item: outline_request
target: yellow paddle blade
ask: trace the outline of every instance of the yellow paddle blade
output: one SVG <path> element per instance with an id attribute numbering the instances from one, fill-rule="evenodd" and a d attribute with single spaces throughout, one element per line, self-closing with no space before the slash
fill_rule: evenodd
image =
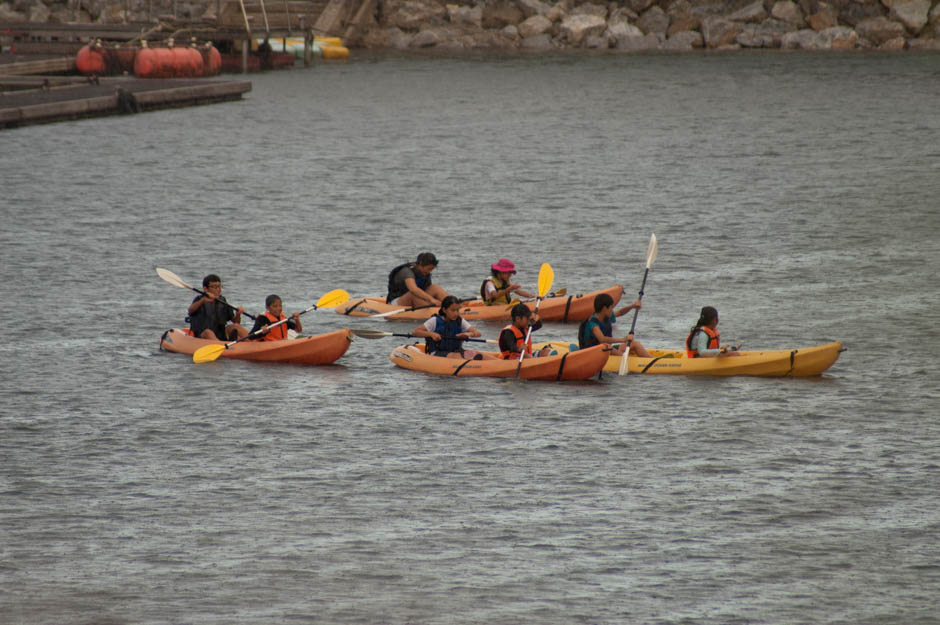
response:
<path id="1" fill-rule="evenodd" d="M 554 273 L 552 267 L 547 263 L 543 263 L 540 268 L 538 279 L 539 298 L 544 298 L 550 290 L 554 280 Z"/>
<path id="2" fill-rule="evenodd" d="M 342 289 L 335 289 L 323 295 L 316 303 L 317 308 L 332 308 L 346 303 L 350 298 L 349 293 Z"/>
<path id="3" fill-rule="evenodd" d="M 225 351 L 226 347 L 227 346 L 215 344 L 202 347 L 195 351 L 193 355 L 193 361 L 198 364 L 200 363 L 211 362 L 215 360 Z"/>

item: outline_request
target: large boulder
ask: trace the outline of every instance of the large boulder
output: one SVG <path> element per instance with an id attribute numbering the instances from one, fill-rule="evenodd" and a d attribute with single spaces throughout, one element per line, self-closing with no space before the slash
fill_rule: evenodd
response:
<path id="1" fill-rule="evenodd" d="M 466 25 L 478 28 L 482 28 L 482 7 L 478 5 L 473 7 L 461 5 L 447 5 L 448 18 L 451 23 L 457 25 Z"/>
<path id="2" fill-rule="evenodd" d="M 501 29 L 508 25 L 517 25 L 522 22 L 525 18 L 524 14 L 516 4 L 507 0 L 499 0 L 496 2 L 488 3 L 483 7 L 482 14 L 482 27 L 488 29 Z"/>
<path id="3" fill-rule="evenodd" d="M 879 2 L 864 2 L 852 1 L 839 5 L 834 3 L 834 5 L 839 7 L 838 19 L 840 23 L 855 26 L 863 20 L 870 18 L 883 16 L 884 10 Z"/>
<path id="4" fill-rule="evenodd" d="M 748 23 L 760 23 L 768 16 L 762 1 L 758 0 L 734 12 L 727 16 L 732 21 Z"/>
<path id="5" fill-rule="evenodd" d="M 618 42 L 621 38 L 632 37 L 643 37 L 644 33 L 634 25 L 625 20 L 608 21 L 607 36 L 615 42 Z"/>
<path id="6" fill-rule="evenodd" d="M 552 27 L 552 22 L 543 15 L 533 15 L 518 25 L 518 32 L 520 37 L 525 38 L 533 37 L 549 31 Z"/>
<path id="7" fill-rule="evenodd" d="M 387 26 L 396 27 L 404 31 L 419 31 L 423 26 L 432 25 L 442 25 L 448 18 L 447 7 L 432 0 L 385 0 L 383 7 L 383 20 Z"/>
<path id="8" fill-rule="evenodd" d="M 569 11 L 569 15 L 597 15 L 607 20 L 608 14 L 608 10 L 606 5 L 588 3 L 579 5 L 573 8 Z"/>
<path id="9" fill-rule="evenodd" d="M 831 6 L 825 3 L 819 3 L 816 12 L 808 15 L 807 22 L 812 29 L 818 31 L 833 27 L 838 25 L 838 12 Z"/>
<path id="10" fill-rule="evenodd" d="M 27 21 L 27 16 L 23 13 L 15 10 L 13 6 L 5 2 L 0 4 L 0 22 L 13 23 L 23 23 Z"/>
<path id="11" fill-rule="evenodd" d="M 670 20 L 664 11 L 658 6 L 653 6 L 641 15 L 636 24 L 639 29 L 646 33 L 659 33 L 665 35 L 669 27 Z"/>
<path id="12" fill-rule="evenodd" d="M 748 24 L 743 25 L 742 30 L 734 41 L 743 47 L 758 48 L 781 48 L 782 37 L 786 34 L 798 30 L 791 24 L 770 18 L 758 25 Z"/>
<path id="13" fill-rule="evenodd" d="M 570 15 L 562 21 L 560 27 L 560 34 L 573 46 L 578 46 L 583 42 L 586 37 L 593 35 L 600 35 L 606 30 L 607 26 L 606 20 L 598 16 L 590 15 Z"/>
<path id="14" fill-rule="evenodd" d="M 36 0 L 29 9 L 27 16 L 28 21 L 34 23 L 46 23 L 49 19 L 52 13 L 48 7 L 40 0 Z"/>
<path id="15" fill-rule="evenodd" d="M 799 6 L 795 3 L 789 0 L 782 0 L 775 3 L 771 10 L 771 17 L 793 24 L 799 28 L 805 25 L 805 21 L 803 13 Z"/>
<path id="16" fill-rule="evenodd" d="M 883 16 L 868 18 L 861 21 L 855 25 L 855 29 L 859 36 L 871 41 L 876 46 L 880 45 L 890 40 L 905 36 L 905 27 L 898 22 L 890 20 Z"/>
<path id="17" fill-rule="evenodd" d="M 737 35 L 742 31 L 743 27 L 740 23 L 734 22 L 725 18 L 714 16 L 710 16 L 702 20 L 701 31 L 706 47 L 713 49 L 728 46 L 734 45 Z"/>
<path id="18" fill-rule="evenodd" d="M 549 11 L 550 6 L 540 0 L 516 0 L 516 4 L 523 14 L 525 18 L 529 18 L 535 15 L 544 15 Z"/>
<path id="19" fill-rule="evenodd" d="M 681 14 L 670 14 L 670 24 L 667 30 L 667 36 L 672 37 L 675 33 L 687 31 L 698 31 L 701 24 L 701 18 L 695 16 L 689 13 L 683 13 Z"/>
<path id="20" fill-rule="evenodd" d="M 857 33 L 852 28 L 841 26 L 843 27 L 834 27 L 820 31 L 815 31 L 811 29 L 805 29 L 785 34 L 781 41 L 781 47 L 787 49 L 824 50 L 843 50 L 852 49 L 856 46 L 858 39 Z"/>
<path id="21" fill-rule="evenodd" d="M 930 0 L 897 0 L 893 4 L 890 10 L 888 17 L 904 25 L 911 33 L 916 34 L 920 32 L 928 22 L 928 15 L 931 8 Z"/>
<path id="22" fill-rule="evenodd" d="M 525 38 L 520 43 L 520 47 L 527 50 L 534 51 L 543 51 L 550 50 L 554 48 L 551 37 L 548 34 L 544 33 L 542 34 Z"/>
<path id="23" fill-rule="evenodd" d="M 635 52 L 651 51 L 661 49 L 662 43 L 662 35 L 658 35 L 651 33 L 641 36 L 628 36 L 617 40 L 616 47 L 619 50 Z"/>
<path id="24" fill-rule="evenodd" d="M 662 44 L 662 49 L 670 51 L 685 51 L 703 47 L 703 37 L 699 32 L 693 31 L 681 31 L 673 34 Z"/>

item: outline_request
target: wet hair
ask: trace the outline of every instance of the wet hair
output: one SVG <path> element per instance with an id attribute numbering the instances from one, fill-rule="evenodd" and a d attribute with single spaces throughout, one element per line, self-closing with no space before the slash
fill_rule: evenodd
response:
<path id="1" fill-rule="evenodd" d="M 416 260 L 416 264 L 421 265 L 431 265 L 436 267 L 438 265 L 438 261 L 436 257 L 433 253 L 427 252 L 423 252 L 418 255 Z"/>
<path id="2" fill-rule="evenodd" d="M 701 309 L 699 318 L 694 329 L 709 325 L 713 321 L 718 317 L 718 313 L 717 309 L 711 306 L 706 306 Z"/>
<path id="3" fill-rule="evenodd" d="M 601 293 L 596 296 L 594 300 L 594 312 L 600 312 L 600 310 L 608 306 L 611 306 L 615 303 L 611 295 L 607 293 Z"/>
<path id="4" fill-rule="evenodd" d="M 266 297 L 265 301 L 265 305 L 266 307 L 270 307 L 275 301 L 279 301 L 282 299 L 277 295 L 275 294 L 271 294 Z"/>
<path id="5" fill-rule="evenodd" d="M 221 278 L 215 274 L 207 274 L 203 279 L 202 284 L 205 289 L 212 283 L 217 282 L 221 283 Z"/>
<path id="6" fill-rule="evenodd" d="M 459 299 L 453 295 L 448 295 L 442 300 L 439 312 L 440 316 L 444 317 L 445 310 L 455 303 L 459 303 Z"/>
<path id="7" fill-rule="evenodd" d="M 511 317 L 513 321 L 519 318 L 526 318 L 531 317 L 532 313 L 528 307 L 523 303 L 519 303 L 514 306 L 511 311 Z"/>

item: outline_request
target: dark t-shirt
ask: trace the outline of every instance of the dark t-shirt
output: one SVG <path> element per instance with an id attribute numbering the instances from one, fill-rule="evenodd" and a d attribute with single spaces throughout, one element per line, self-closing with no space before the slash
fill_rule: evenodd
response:
<path id="1" fill-rule="evenodd" d="M 277 322 L 272 322 L 263 314 L 257 317 L 254 325 L 250 333 L 258 332 L 268 325 L 272 325 Z M 296 324 L 292 319 L 288 318 L 288 321 L 281 325 L 286 325 L 288 329 L 296 330 Z"/>
<path id="2" fill-rule="evenodd" d="M 206 300 L 196 312 L 189 315 L 190 328 L 194 335 L 198 337 L 207 328 L 212 330 L 220 340 L 225 340 L 225 327 L 235 316 L 234 310 L 221 303 Z M 200 295 L 193 299 L 193 304 L 204 296 Z M 224 296 L 219 296 L 219 302 L 226 302 Z"/>

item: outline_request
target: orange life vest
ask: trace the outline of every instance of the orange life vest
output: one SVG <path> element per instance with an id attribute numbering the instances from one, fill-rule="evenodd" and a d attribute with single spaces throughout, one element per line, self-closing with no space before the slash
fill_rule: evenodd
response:
<path id="1" fill-rule="evenodd" d="M 525 343 L 524 351 L 527 356 L 531 356 L 531 336 L 530 334 L 528 342 L 525 342 L 525 337 L 526 333 L 521 330 L 513 324 L 510 324 L 503 328 L 503 332 L 508 329 L 512 331 L 516 339 L 515 346 L 521 349 Z M 501 351 L 500 354 L 502 358 L 507 360 L 515 358 L 518 358 L 518 352 L 506 351 Z"/>
<path id="2" fill-rule="evenodd" d="M 707 349 L 718 349 L 720 346 L 720 336 L 718 331 L 702 326 L 692 330 L 687 337 L 686 344 L 687 355 L 689 358 L 700 357 L 698 350 L 692 350 L 691 343 L 694 336 L 698 331 L 705 332 L 709 339 Z"/>
<path id="3" fill-rule="evenodd" d="M 286 339 L 288 330 L 287 323 L 280 324 L 282 325 L 271 328 L 269 332 L 260 338 L 264 341 L 270 341 Z M 278 322 L 286 318 L 283 312 L 278 318 L 266 310 L 264 317 L 273 324 Z"/>

